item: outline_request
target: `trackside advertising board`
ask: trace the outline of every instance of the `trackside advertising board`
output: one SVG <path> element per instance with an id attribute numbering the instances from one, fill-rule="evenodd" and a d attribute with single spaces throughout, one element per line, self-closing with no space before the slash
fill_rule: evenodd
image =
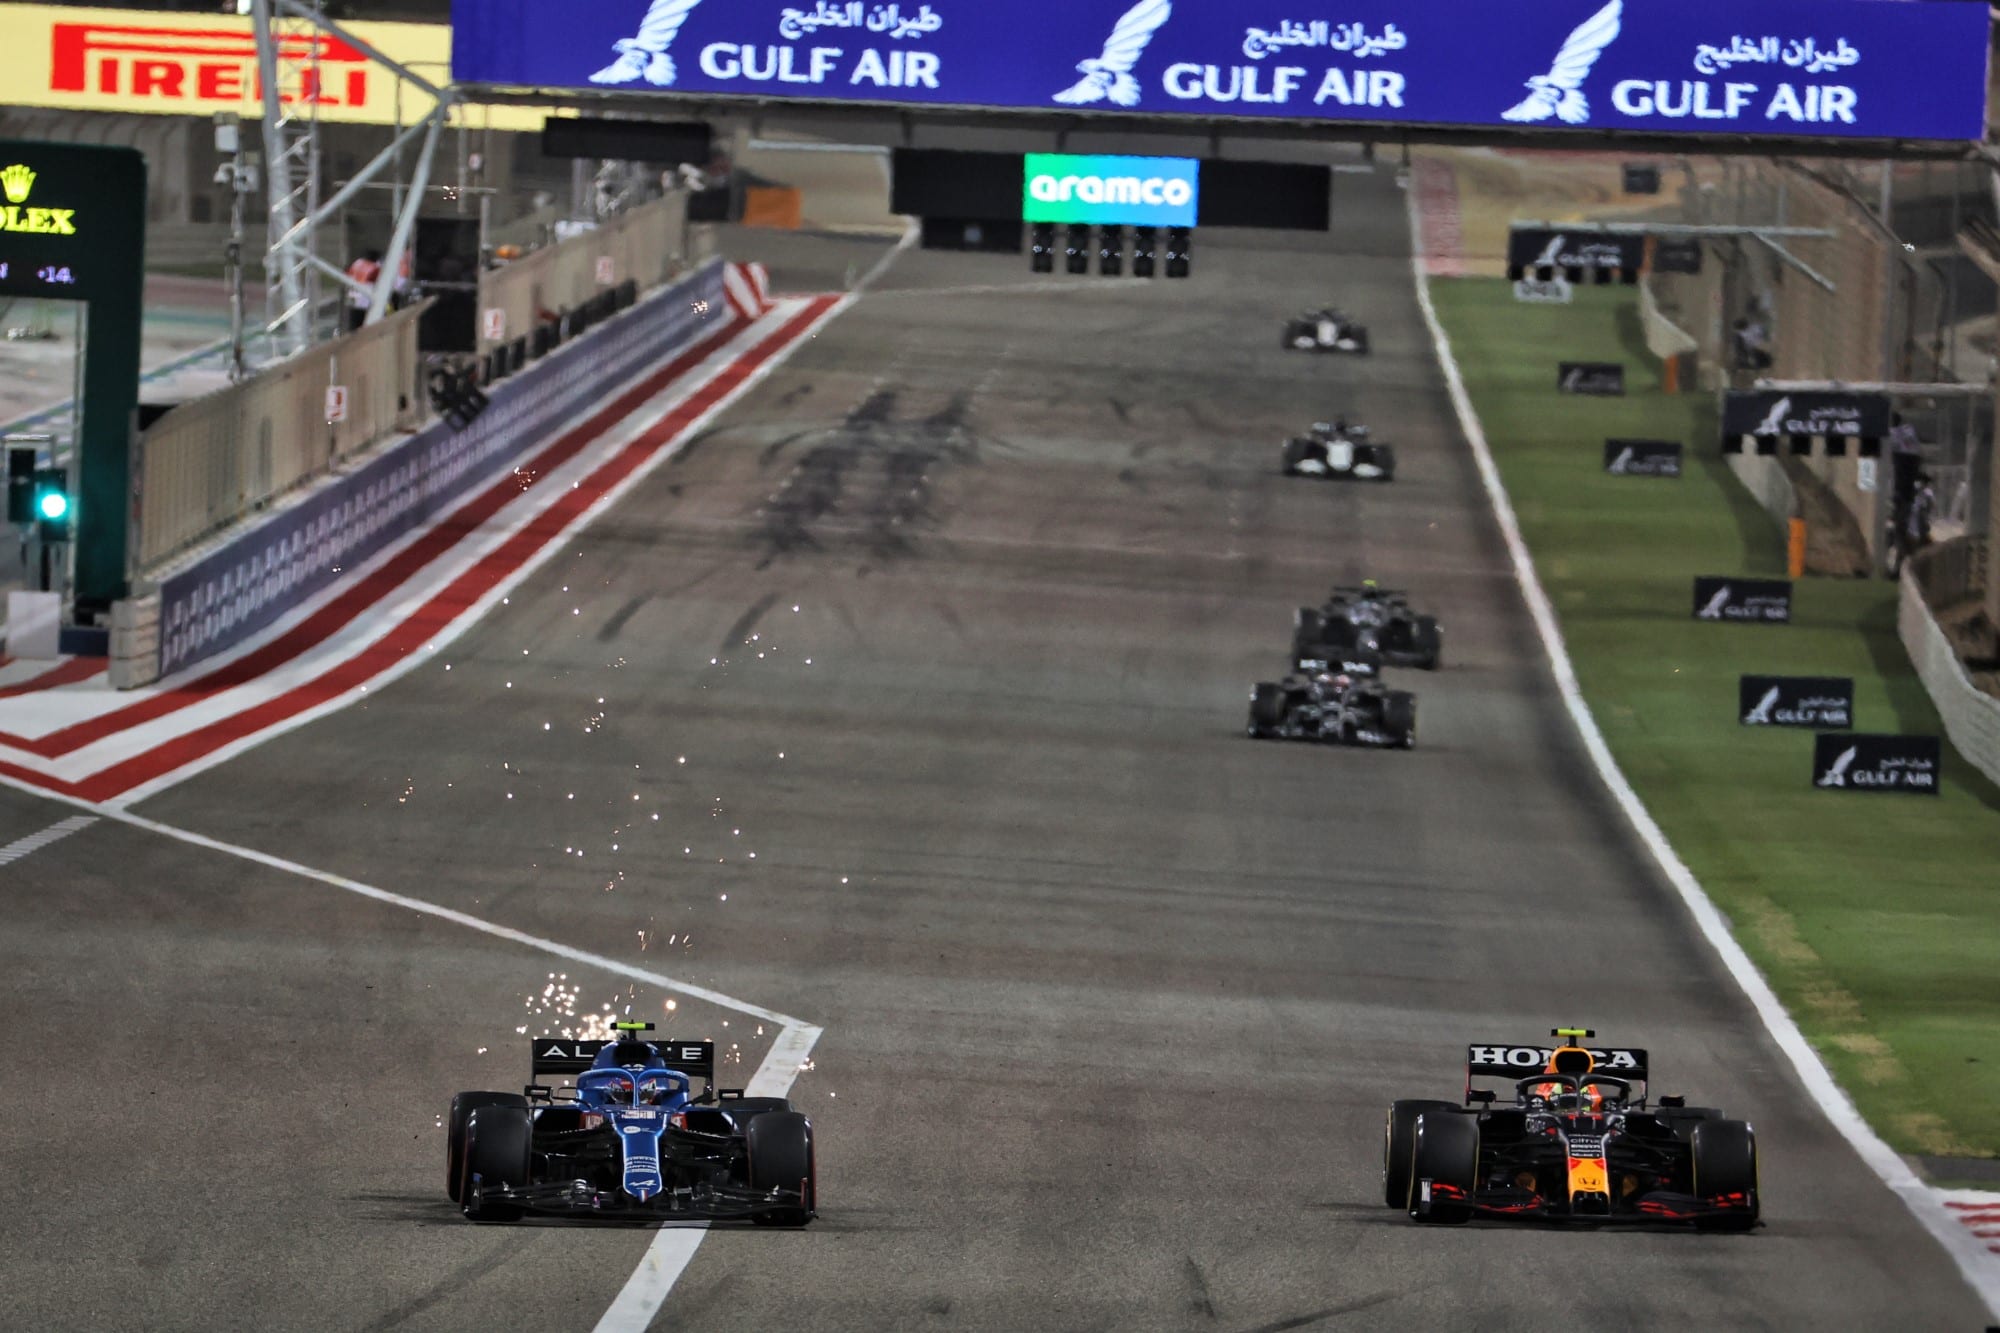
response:
<path id="1" fill-rule="evenodd" d="M 1031 222 L 1194 227 L 1196 223 L 1199 162 L 1186 158 L 1031 153 L 1025 155 L 1022 219 Z"/>
<path id="2" fill-rule="evenodd" d="M 262 114 L 252 19 L 246 15 L 0 3 L 0 52 L 6 53 L 0 99 L 13 106 L 133 113 L 206 116 L 225 111 L 256 119 Z M 322 120 L 378 124 L 411 123 L 432 109 L 432 99 L 374 64 L 354 44 L 300 27 L 277 42 L 281 87 L 287 97 Z M 358 21 L 344 26 L 353 36 L 436 82 L 444 83 L 451 57 L 452 33 L 447 25 Z M 540 128 L 545 109 L 492 106 L 461 111 L 468 123 L 515 130 Z"/>
<path id="3" fill-rule="evenodd" d="M 557 5 L 544 0 L 453 0 L 453 76 L 464 84 L 1055 111 L 1074 110 L 1486 127 L 1877 139 L 1979 140 L 1984 128 L 1989 10 L 1976 0 L 1543 0 L 1527 7 L 1482 0 L 1352 0 L 1335 7 L 1266 0 L 1240 5 L 1201 0 L 599 0 Z"/>

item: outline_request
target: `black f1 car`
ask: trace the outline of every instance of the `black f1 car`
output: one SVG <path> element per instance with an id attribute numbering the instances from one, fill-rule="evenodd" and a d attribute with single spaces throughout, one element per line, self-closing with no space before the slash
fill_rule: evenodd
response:
<path id="1" fill-rule="evenodd" d="M 1365 353 L 1369 352 L 1369 334 L 1367 328 L 1354 322 L 1348 315 L 1336 308 L 1328 307 L 1302 313 L 1286 322 L 1282 345 L 1288 349 L 1309 351 Z"/>
<path id="2" fill-rule="evenodd" d="M 532 1082 L 522 1094 L 465 1091 L 452 1100 L 447 1139 L 447 1191 L 469 1219 L 480 1222 L 512 1221 L 527 1213 L 670 1220 L 748 1219 L 761 1225 L 804 1226 L 816 1216 L 816 1175 L 812 1124 L 783 1098 L 747 1098 L 738 1091 L 713 1089 L 713 1043 L 641 1040 L 652 1024 L 618 1023 L 615 1041 L 536 1038 L 531 1043 Z M 574 1084 L 544 1086 L 541 1077 L 573 1073 Z M 702 1093 L 691 1095 L 691 1075 L 703 1078 Z"/>
<path id="3" fill-rule="evenodd" d="M 1465 1102 L 1402 1100 L 1391 1104 L 1385 1132 L 1385 1202 L 1421 1223 L 1458 1224 L 1479 1217 L 1590 1223 L 1684 1223 L 1707 1230 L 1747 1230 L 1757 1225 L 1760 1207 L 1756 1145 L 1752 1127 L 1710 1108 L 1687 1107 L 1679 1097 L 1662 1097 L 1650 1107 L 1646 1098 L 1647 1054 L 1642 1050 L 1583 1046 L 1595 1034 L 1585 1028 L 1554 1029 L 1557 1046 L 1486 1044 L 1468 1047 Z M 1471 1085 L 1480 1076 L 1512 1081 L 1511 1102 Z"/>
<path id="4" fill-rule="evenodd" d="M 1331 663 L 1313 674 L 1290 675 L 1280 682 L 1256 684 L 1251 695 L 1247 732 L 1252 738 L 1299 740 L 1331 744 L 1406 749 L 1415 747 L 1417 731 L 1416 698 L 1409 692 L 1387 688 L 1363 663 Z"/>
<path id="5" fill-rule="evenodd" d="M 1374 580 L 1365 580 L 1361 585 L 1335 588 L 1321 608 L 1302 607 L 1295 614 L 1294 661 L 1302 666 L 1307 662 L 1349 659 L 1372 654 L 1391 664 L 1435 671 L 1441 663 L 1442 632 L 1435 617 L 1416 613 L 1404 593 L 1381 588 Z"/>
<path id="6" fill-rule="evenodd" d="M 1394 480 L 1395 460 L 1393 445 L 1371 440 L 1367 426 L 1350 424 L 1343 420 L 1315 423 L 1306 434 L 1288 440 L 1283 449 L 1284 470 L 1287 475 L 1347 479 L 1390 481 Z"/>

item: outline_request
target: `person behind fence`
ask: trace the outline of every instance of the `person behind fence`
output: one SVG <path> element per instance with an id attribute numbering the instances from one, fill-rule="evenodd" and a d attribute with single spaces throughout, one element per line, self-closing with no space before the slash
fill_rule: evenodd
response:
<path id="1" fill-rule="evenodd" d="M 1745 316 L 1736 320 L 1733 326 L 1733 348 L 1736 368 L 1740 370 L 1762 371 L 1772 367 L 1773 358 L 1769 349 L 1769 336 L 1765 326 L 1758 320 Z"/>
<path id="2" fill-rule="evenodd" d="M 347 276 L 370 290 L 364 291 L 349 287 L 346 294 L 345 329 L 351 332 L 363 326 L 372 303 L 372 289 L 381 272 L 381 252 L 373 249 L 366 251 L 350 263 L 346 270 Z"/>
<path id="3" fill-rule="evenodd" d="M 1931 478 L 1925 473 L 1918 473 L 1915 492 L 1911 499 L 1904 526 L 1903 538 L 1906 555 L 1915 554 L 1931 543 L 1931 528 L 1936 505 L 1936 497 Z"/>

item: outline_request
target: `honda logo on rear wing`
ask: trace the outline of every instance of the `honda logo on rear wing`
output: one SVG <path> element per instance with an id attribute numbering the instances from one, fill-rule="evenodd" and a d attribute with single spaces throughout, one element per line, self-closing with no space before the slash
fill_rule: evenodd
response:
<path id="1" fill-rule="evenodd" d="M 1466 1064 L 1468 1077 L 1490 1076 L 1519 1078 L 1546 1070 L 1556 1048 L 1539 1045 L 1476 1044 L 1469 1046 Z M 1625 1079 L 1642 1079 L 1648 1076 L 1648 1055 L 1644 1049 L 1589 1047 L 1597 1072 Z"/>

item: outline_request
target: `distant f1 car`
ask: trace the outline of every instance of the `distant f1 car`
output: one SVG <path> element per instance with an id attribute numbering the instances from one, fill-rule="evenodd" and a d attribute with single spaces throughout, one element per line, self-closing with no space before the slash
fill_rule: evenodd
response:
<path id="1" fill-rule="evenodd" d="M 1343 420 L 1315 423 L 1306 434 L 1288 439 L 1283 450 L 1284 471 L 1289 475 L 1345 479 L 1390 481 L 1394 480 L 1395 460 L 1393 445 L 1371 440 L 1367 426 L 1350 424 Z"/>
<path id="2" fill-rule="evenodd" d="M 1391 664 L 1435 671 L 1441 663 L 1442 631 L 1435 617 L 1416 613 L 1402 592 L 1381 588 L 1373 579 L 1356 586 L 1335 588 L 1321 608 L 1302 607 L 1295 612 L 1294 661 L 1305 670 L 1304 663 L 1363 657 L 1372 654 Z"/>
<path id="3" fill-rule="evenodd" d="M 651 1023 L 617 1023 L 615 1041 L 536 1038 L 531 1043 L 532 1082 L 521 1094 L 464 1091 L 451 1102 L 447 1140 L 447 1190 L 466 1216 L 476 1222 L 512 1221 L 527 1213 L 638 1219 L 703 1220 L 746 1218 L 761 1225 L 804 1226 L 817 1216 L 813 1124 L 782 1098 L 752 1098 L 712 1087 L 713 1043 L 641 1040 Z M 575 1074 L 574 1085 L 546 1086 L 538 1080 L 550 1074 Z M 690 1095 L 691 1075 L 705 1081 L 700 1095 Z"/>
<path id="4" fill-rule="evenodd" d="M 1365 354 L 1369 351 L 1369 334 L 1367 328 L 1354 322 L 1349 316 L 1336 308 L 1328 307 L 1306 312 L 1289 320 L 1285 326 L 1282 346 L 1295 350 Z"/>
<path id="5" fill-rule="evenodd" d="M 1360 663 L 1333 663 L 1311 675 L 1292 675 L 1279 682 L 1256 684 L 1251 695 L 1247 733 L 1252 738 L 1296 740 L 1381 748 L 1414 748 L 1417 734 L 1416 697 L 1409 692 L 1387 688 L 1375 675 L 1358 670 Z"/>
<path id="6" fill-rule="evenodd" d="M 1468 1047 L 1465 1102 L 1402 1100 L 1393 1103 L 1386 1119 L 1384 1167 L 1385 1202 L 1421 1223 L 1458 1224 L 1480 1216 L 1590 1223 L 1684 1223 L 1709 1230 L 1748 1230 L 1758 1223 L 1760 1204 L 1755 1136 L 1749 1124 L 1668 1096 L 1649 1107 L 1646 1096 L 1647 1056 L 1644 1050 L 1584 1046 L 1595 1034 L 1579 1027 L 1553 1030 L 1559 1044 L 1484 1044 Z M 1511 1101 L 1471 1085 L 1480 1076 L 1512 1081 Z"/>

